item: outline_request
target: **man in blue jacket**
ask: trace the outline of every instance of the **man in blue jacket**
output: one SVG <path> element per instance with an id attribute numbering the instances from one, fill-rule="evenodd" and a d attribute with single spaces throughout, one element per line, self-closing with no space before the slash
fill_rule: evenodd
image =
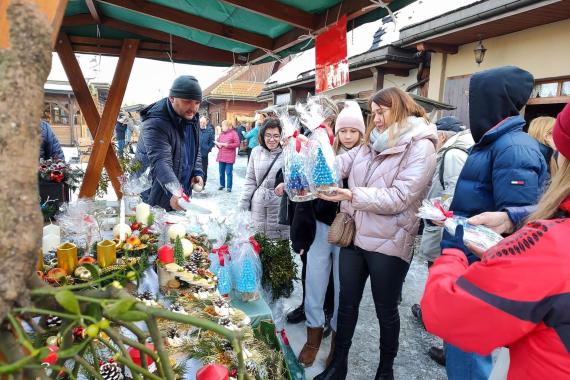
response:
<path id="1" fill-rule="evenodd" d="M 58 159 L 65 160 L 64 154 L 58 139 L 51 127 L 46 121 L 42 120 L 40 123 L 41 133 L 40 158 L 45 160 L 52 159 Z"/>
<path id="2" fill-rule="evenodd" d="M 534 80 L 530 73 L 514 66 L 507 66 L 476 73 L 471 77 L 469 91 L 469 106 L 470 128 L 475 144 L 471 149 L 456 185 L 454 196 L 450 209 L 458 216 L 471 217 L 488 211 L 502 211 L 514 207 L 521 207 L 535 204 L 541 196 L 547 175 L 547 165 L 540 151 L 537 141 L 524 132 L 525 121 L 519 112 L 527 102 L 532 91 Z M 492 356 L 484 356 L 465 352 L 448 344 L 446 348 L 446 359 L 447 375 L 450 380 L 460 379 L 464 380 L 485 379 L 489 377 L 492 367 Z M 463 249 L 470 263 L 479 259 L 468 250 Z M 453 241 L 454 237 L 444 231 L 442 246 L 449 240 Z"/>
<path id="3" fill-rule="evenodd" d="M 142 164 L 141 172 L 151 167 L 150 175 L 152 180 L 152 187 L 141 195 L 144 201 L 152 206 L 159 206 L 169 211 L 182 209 L 178 202 L 181 194 L 172 193 L 167 189 L 176 188 L 182 188 L 185 194 L 191 194 L 192 185 L 197 184 L 203 187 L 203 176 L 200 148 L 200 133 L 198 123 L 199 116 L 198 111 L 202 98 L 202 92 L 199 83 L 193 76 L 184 75 L 175 79 L 171 87 L 169 97 L 150 105 L 140 112 L 142 122 L 141 135 L 138 142 L 136 157 Z"/>
<path id="4" fill-rule="evenodd" d="M 209 123 L 209 119 L 206 117 L 200 117 L 200 127 L 201 131 L 200 140 L 200 146 L 202 162 L 202 168 L 204 175 L 204 188 L 206 185 L 207 180 L 208 160 L 208 155 L 212 149 L 214 145 L 215 137 L 215 131 L 213 126 Z"/>

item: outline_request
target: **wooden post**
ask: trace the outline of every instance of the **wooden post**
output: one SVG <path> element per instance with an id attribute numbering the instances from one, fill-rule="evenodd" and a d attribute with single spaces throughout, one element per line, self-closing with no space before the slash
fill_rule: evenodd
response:
<path id="1" fill-rule="evenodd" d="M 99 126 L 95 135 L 92 153 L 90 157 L 85 176 L 80 191 L 79 197 L 94 197 L 100 177 L 104 162 L 108 151 L 113 152 L 109 148 L 113 134 L 114 128 L 121 105 L 124 96 L 131 71 L 137 52 L 139 41 L 132 39 L 125 39 L 122 46 L 119 59 L 109 93 L 108 99 L 105 105 Z M 118 196 L 122 196 L 119 192 Z"/>
<path id="2" fill-rule="evenodd" d="M 383 88 L 384 84 L 384 71 L 383 69 L 379 69 L 375 67 L 370 68 L 370 69 L 373 75 L 373 84 L 374 88 L 373 89 L 375 92 L 380 90 Z"/>
<path id="3" fill-rule="evenodd" d="M 81 69 L 73 51 L 71 44 L 67 35 L 61 32 L 58 39 L 55 47 L 75 95 L 78 104 L 82 112 L 82 116 L 90 131 L 92 136 L 96 136 L 101 117 L 94 102 L 83 76 Z M 122 171 L 118 160 L 113 150 L 108 150 L 105 160 L 105 165 L 115 191 L 118 196 L 122 196 L 121 189 L 118 177 L 122 175 Z"/>
<path id="4" fill-rule="evenodd" d="M 63 18 L 65 9 L 69 0 L 27 0 L 31 3 L 35 3 L 46 16 L 52 28 L 52 46 L 54 46 Z M 9 26 L 6 13 L 10 0 L 2 0 L 0 3 L 0 49 L 10 47 Z"/>

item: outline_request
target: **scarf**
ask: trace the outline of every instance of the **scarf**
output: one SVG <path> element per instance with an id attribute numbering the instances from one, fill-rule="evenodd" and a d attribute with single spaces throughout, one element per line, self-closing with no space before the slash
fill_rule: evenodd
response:
<path id="1" fill-rule="evenodd" d="M 397 146 L 399 141 L 411 135 L 416 134 L 419 129 L 427 127 L 425 123 L 420 123 L 410 122 L 407 119 L 405 127 L 400 127 L 398 123 L 392 125 L 381 132 L 375 127 L 374 128 L 370 135 L 370 142 L 373 148 L 376 152 L 380 153 L 387 149 Z M 390 134 L 391 134 L 395 137 L 390 142 Z"/>

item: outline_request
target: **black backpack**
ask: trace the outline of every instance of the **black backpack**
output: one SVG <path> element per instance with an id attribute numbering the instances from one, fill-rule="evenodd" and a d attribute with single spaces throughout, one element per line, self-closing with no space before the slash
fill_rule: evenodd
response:
<path id="1" fill-rule="evenodd" d="M 465 148 L 460 146 L 451 146 L 447 148 L 442 152 L 440 167 L 439 168 L 439 180 L 443 190 L 445 190 L 444 179 L 444 174 L 445 156 L 447 152 L 453 149 L 457 149 L 462 151 L 468 154 L 468 149 Z"/>

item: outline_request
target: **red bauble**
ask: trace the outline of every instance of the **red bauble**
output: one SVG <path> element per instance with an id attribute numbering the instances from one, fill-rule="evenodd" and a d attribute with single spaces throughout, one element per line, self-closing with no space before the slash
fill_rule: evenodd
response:
<path id="1" fill-rule="evenodd" d="M 42 364 L 54 365 L 57 361 L 58 360 L 58 356 L 57 351 L 59 350 L 59 346 L 55 346 L 51 345 L 53 346 L 48 346 L 49 352 L 47 356 L 42 359 Z"/>
<path id="2" fill-rule="evenodd" d="M 174 261 L 174 250 L 172 246 L 168 245 L 162 245 L 158 250 L 158 259 L 162 264 L 166 264 L 173 263 Z"/>
<path id="3" fill-rule="evenodd" d="M 140 351 L 137 349 L 132 347 L 127 350 L 127 351 L 132 360 L 136 365 L 141 366 L 141 362 Z M 150 370 L 150 368 L 154 362 L 153 362 L 152 358 L 148 355 L 146 355 L 146 360 Z M 151 343 L 146 343 L 146 348 L 147 346 L 150 350 L 155 351 L 155 346 Z"/>
<path id="4" fill-rule="evenodd" d="M 228 369 L 224 366 L 217 364 L 208 364 L 200 369 L 196 374 L 196 380 L 229 380 L 229 374 Z"/>
<path id="5" fill-rule="evenodd" d="M 55 170 L 51 172 L 50 177 L 50 181 L 60 183 L 58 182 L 62 182 L 64 178 L 64 174 L 61 171 Z"/>

